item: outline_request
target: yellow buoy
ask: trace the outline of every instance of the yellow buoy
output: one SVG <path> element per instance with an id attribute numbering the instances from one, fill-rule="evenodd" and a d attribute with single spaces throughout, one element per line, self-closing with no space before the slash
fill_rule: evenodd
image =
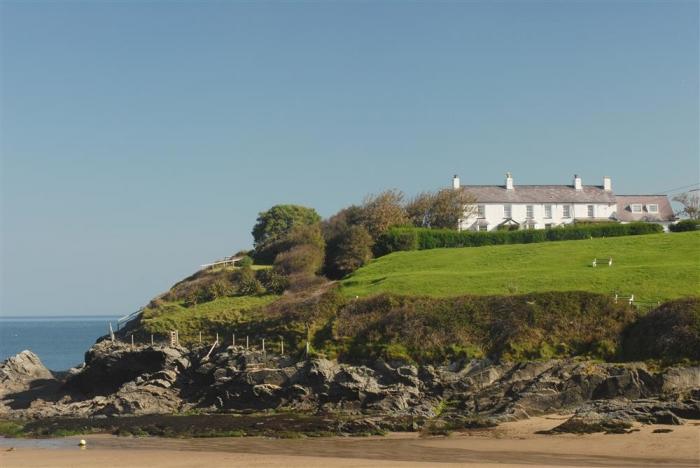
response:
<path id="1" fill-rule="evenodd" d="M 79 442 L 79 446 L 83 447 L 86 446 L 86 441 L 83 439 L 82 438 Z"/>

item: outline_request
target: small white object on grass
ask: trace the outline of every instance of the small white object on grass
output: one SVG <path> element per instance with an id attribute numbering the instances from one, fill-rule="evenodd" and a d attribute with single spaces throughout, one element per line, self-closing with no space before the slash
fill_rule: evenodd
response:
<path id="1" fill-rule="evenodd" d="M 85 440 L 83 439 L 80 440 L 78 445 L 82 447 L 86 446 L 87 444 Z"/>
<path id="2" fill-rule="evenodd" d="M 592 263 L 592 267 L 595 267 L 593 268 L 597 267 L 597 258 L 594 258 L 593 262 Z"/>

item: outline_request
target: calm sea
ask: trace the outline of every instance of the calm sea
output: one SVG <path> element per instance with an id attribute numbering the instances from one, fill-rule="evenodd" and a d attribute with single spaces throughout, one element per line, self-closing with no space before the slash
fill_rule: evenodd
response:
<path id="1" fill-rule="evenodd" d="M 117 317 L 97 316 L 62 316 L 57 317 L 0 317 L 0 362 L 28 348 L 38 355 L 46 367 L 52 370 L 66 370 L 83 362 L 85 351 L 95 342 L 97 338 L 109 332 L 109 321 L 115 326 Z"/>

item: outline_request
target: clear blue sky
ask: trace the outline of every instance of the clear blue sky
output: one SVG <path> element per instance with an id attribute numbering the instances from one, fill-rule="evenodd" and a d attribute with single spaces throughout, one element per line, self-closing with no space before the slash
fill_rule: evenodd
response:
<path id="1" fill-rule="evenodd" d="M 616 193 L 656 192 L 699 182 L 698 54 L 698 3 L 694 1 L 618 2 L 255 2 L 1 2 L 1 231 L 0 315 L 129 313 L 203 263 L 251 245 L 250 231 L 258 212 L 280 202 L 314 206 L 324 217 L 383 188 L 397 187 L 408 194 L 449 184 L 454 172 L 466 183 L 502 183 L 504 171 L 513 171 L 516 183 L 568 183 L 575 171 L 591 184 L 610 174 Z"/>

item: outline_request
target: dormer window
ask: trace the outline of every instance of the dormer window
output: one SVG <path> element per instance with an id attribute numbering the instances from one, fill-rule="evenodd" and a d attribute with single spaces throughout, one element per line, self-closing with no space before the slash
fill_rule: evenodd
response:
<path id="1" fill-rule="evenodd" d="M 642 208 L 642 204 L 631 204 L 630 206 L 632 214 L 633 213 L 642 213 L 643 209 Z"/>
<path id="2" fill-rule="evenodd" d="M 647 207 L 647 211 L 650 213 L 658 213 L 659 210 L 658 205 L 659 204 L 648 204 Z"/>

